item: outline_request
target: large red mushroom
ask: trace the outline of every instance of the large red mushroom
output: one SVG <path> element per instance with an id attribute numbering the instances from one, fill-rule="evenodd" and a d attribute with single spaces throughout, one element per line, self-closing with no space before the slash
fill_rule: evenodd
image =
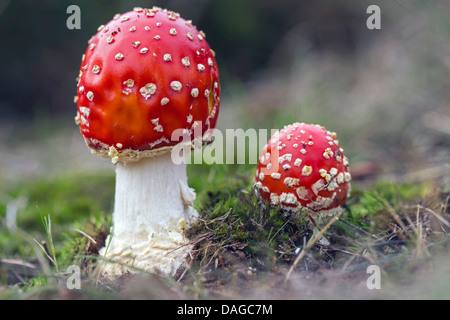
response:
<path id="1" fill-rule="evenodd" d="M 77 103 L 78 109 L 76 120 L 87 146 L 93 154 L 110 158 L 116 166 L 116 185 L 112 232 L 107 242 L 111 241 L 107 251 L 104 247 L 100 253 L 120 263 L 107 265 L 104 270 L 104 276 L 116 276 L 131 271 L 135 268 L 167 275 L 173 275 L 186 264 L 186 258 L 191 248 L 183 232 L 196 218 L 198 214 L 193 207 L 195 193 L 188 187 L 185 163 L 173 164 L 170 151 L 180 142 L 179 130 L 193 141 L 201 141 L 216 124 L 220 102 L 219 74 L 214 52 L 209 46 L 202 31 L 198 31 L 191 21 L 183 20 L 178 13 L 155 7 L 151 9 L 136 8 L 130 12 L 116 15 L 112 21 L 98 28 L 98 33 L 91 38 L 80 68 Z"/>
<path id="2" fill-rule="evenodd" d="M 344 155 L 344 151 L 339 145 L 336 133 L 328 131 L 323 126 L 301 123 L 294 123 L 275 133 L 264 148 L 260 157 L 256 172 L 255 185 L 262 199 L 268 201 L 271 205 L 280 207 L 292 211 L 305 212 L 315 224 L 319 218 L 323 221 L 341 211 L 346 200 L 350 193 L 350 183 L 351 177 L 348 167 L 348 159 Z"/>

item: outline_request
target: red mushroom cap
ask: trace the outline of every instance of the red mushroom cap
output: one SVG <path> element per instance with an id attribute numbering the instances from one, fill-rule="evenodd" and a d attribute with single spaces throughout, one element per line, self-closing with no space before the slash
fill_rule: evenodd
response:
<path id="1" fill-rule="evenodd" d="M 132 11 L 121 15 L 116 15 L 112 21 L 98 28 L 98 32 L 90 41 L 81 65 L 78 87 L 78 110 L 76 120 L 87 145 L 93 153 L 112 157 L 114 161 L 130 161 L 169 150 L 180 141 L 171 140 L 173 131 L 182 129 L 192 140 L 203 137 L 207 130 L 215 128 L 220 102 L 219 73 L 214 54 L 205 39 L 205 34 L 176 13 L 155 7 L 151 9 L 136 8 Z"/>
<path id="2" fill-rule="evenodd" d="M 323 126 L 300 123 L 295 123 L 284 128 L 275 134 L 269 141 L 263 150 L 256 172 L 256 186 L 262 198 L 275 205 L 292 210 L 306 209 L 310 212 L 326 215 L 332 215 L 338 212 L 347 199 L 350 189 L 351 176 L 348 170 L 348 161 L 338 143 L 335 133 L 327 131 Z"/>

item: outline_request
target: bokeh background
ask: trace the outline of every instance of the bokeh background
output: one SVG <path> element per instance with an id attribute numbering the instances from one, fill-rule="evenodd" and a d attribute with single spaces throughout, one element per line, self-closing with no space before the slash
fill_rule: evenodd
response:
<path id="1" fill-rule="evenodd" d="M 130 1 L 120 0 L 77 1 L 33 0 L 1 0 L 0 5 L 0 33 L 2 41 L 0 79 L 0 185 L 17 180 L 72 170 L 85 170 L 84 166 L 109 170 L 106 162 L 92 157 L 84 147 L 73 120 L 75 109 L 76 79 L 81 57 L 91 37 L 99 25 L 108 22 L 116 13 L 131 10 L 136 7 L 162 6 L 178 12 L 206 32 L 208 41 L 216 52 L 221 74 L 222 105 L 218 128 L 278 128 L 295 121 L 319 123 L 338 133 L 352 163 L 372 164 L 362 169 L 392 174 L 409 172 L 414 177 L 429 174 L 441 177 L 444 169 L 448 171 L 449 123 L 450 5 L 447 1 L 357 1 L 229 0 L 225 1 L 207 0 Z M 381 8 L 382 30 L 368 30 L 366 8 L 375 3 Z M 69 30 L 66 26 L 67 6 L 77 4 L 81 10 L 81 30 Z"/>
<path id="2" fill-rule="evenodd" d="M 412 178 L 426 174 L 441 176 L 443 170 L 448 170 L 449 125 L 450 11 L 450 4 L 444 1 L 357 1 L 229 0 L 225 1 L 207 0 L 130 1 L 120 0 L 77 1 L 33 0 L 1 0 L 0 5 L 0 33 L 2 41 L 0 79 L 0 185 L 26 178 L 88 168 L 108 168 L 105 162 L 90 156 L 83 144 L 73 120 L 75 112 L 74 98 L 78 68 L 89 38 L 95 33 L 98 26 L 107 22 L 117 13 L 131 10 L 135 6 L 150 7 L 154 5 L 168 8 L 178 12 L 206 32 L 210 45 L 216 51 L 221 73 L 222 104 L 218 128 L 278 128 L 295 121 L 319 123 L 338 133 L 352 163 L 370 162 L 371 166 L 363 166 L 364 170 L 388 173 L 413 173 Z M 381 8 L 382 30 L 368 30 L 366 8 L 375 3 Z M 81 10 L 81 30 L 69 30 L 66 26 L 67 6 L 77 4 Z"/>
<path id="3" fill-rule="evenodd" d="M 114 167 L 109 160 L 93 156 L 86 148 L 74 120 L 75 112 L 76 78 L 87 42 L 101 24 L 105 24 L 117 13 L 129 11 L 136 7 L 160 6 L 178 12 L 206 33 L 209 44 L 217 52 L 221 81 L 221 107 L 217 128 L 222 130 L 236 128 L 274 129 L 295 122 L 318 123 L 336 132 L 350 162 L 355 183 L 362 186 L 381 179 L 398 182 L 418 182 L 431 181 L 449 193 L 450 185 L 450 2 L 443 0 L 341 0 L 302 1 L 298 0 L 180 0 L 152 1 L 105 0 L 0 0 L 0 216 L 3 221 L 10 202 L 20 209 L 20 196 L 27 194 L 27 184 L 39 195 L 39 181 L 80 174 L 103 175 L 113 179 Z M 85 181 L 72 181 L 57 188 L 66 188 L 61 196 L 66 201 L 80 188 L 85 188 L 87 201 L 92 193 L 108 202 L 114 187 L 101 191 L 94 185 L 88 188 Z M 381 7 L 381 30 L 370 30 L 366 27 L 367 7 L 373 3 Z M 81 8 L 81 30 L 70 30 L 66 27 L 67 7 L 74 4 Z M 63 212 L 55 207 L 52 212 Z"/>

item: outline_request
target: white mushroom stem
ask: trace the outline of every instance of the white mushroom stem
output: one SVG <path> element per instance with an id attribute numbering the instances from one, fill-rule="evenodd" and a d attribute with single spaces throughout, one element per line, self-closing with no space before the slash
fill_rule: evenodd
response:
<path id="1" fill-rule="evenodd" d="M 150 158 L 144 158 L 137 162 L 129 163 L 117 163 L 116 168 L 116 186 L 112 233 L 106 241 L 106 247 L 110 239 L 108 250 L 105 255 L 106 248 L 101 249 L 100 255 L 118 262 L 105 265 L 102 272 L 106 276 L 115 276 L 128 272 L 133 272 L 134 268 L 156 273 L 173 276 L 180 267 L 184 267 L 191 247 L 184 233 L 185 228 L 197 218 L 198 214 L 193 207 L 195 193 L 187 185 L 186 164 L 174 165 L 169 152 L 159 156 Z"/>

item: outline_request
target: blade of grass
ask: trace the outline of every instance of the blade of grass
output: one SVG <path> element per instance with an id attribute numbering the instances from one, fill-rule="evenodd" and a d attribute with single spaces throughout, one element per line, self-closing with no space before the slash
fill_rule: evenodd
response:
<path id="1" fill-rule="evenodd" d="M 430 213 L 442 223 L 446 225 L 446 226 L 450 228 L 450 223 L 439 214 L 432 210 L 428 208 L 421 206 L 420 207 Z"/>
<path id="2" fill-rule="evenodd" d="M 280 231 L 286 226 L 289 221 L 286 221 L 277 231 L 271 238 L 270 236 L 272 231 L 272 227 L 271 229 L 268 237 L 269 238 L 268 241 L 269 246 L 270 244 L 275 238 Z"/>
<path id="3" fill-rule="evenodd" d="M 100 263 L 99 267 L 97 270 L 98 273 L 96 277 L 96 284 L 97 286 L 100 282 L 99 278 L 100 279 L 102 268 L 104 263 L 107 259 L 106 258 L 107 252 L 109 251 L 110 245 L 112 241 L 113 236 L 113 232 L 112 230 L 108 238 L 108 243 L 107 243 L 103 257 L 103 258 Z"/>
<path id="4" fill-rule="evenodd" d="M 83 231 L 79 229 L 75 228 L 72 228 L 72 230 L 81 234 L 84 236 L 95 245 L 97 245 L 97 242 L 89 235 Z"/>
<path id="5" fill-rule="evenodd" d="M 50 215 L 46 216 L 43 215 L 38 205 L 36 205 L 36 207 L 38 211 L 41 218 L 41 220 L 44 226 L 44 229 L 47 235 L 48 241 L 50 245 L 50 252 L 52 256 L 52 260 L 51 260 L 55 267 L 56 271 L 56 273 L 59 273 L 59 270 L 56 258 L 56 251 L 54 245 L 53 239 L 52 232 L 51 220 Z"/>
<path id="6" fill-rule="evenodd" d="M 314 246 L 314 245 L 324 234 L 335 222 L 341 216 L 344 211 L 342 210 L 337 214 L 328 222 L 326 226 L 317 233 L 314 238 L 310 239 L 306 245 L 300 253 L 289 270 L 285 278 L 284 283 L 286 284 L 291 274 L 298 264 L 303 258 L 306 254 L 309 249 Z"/>

